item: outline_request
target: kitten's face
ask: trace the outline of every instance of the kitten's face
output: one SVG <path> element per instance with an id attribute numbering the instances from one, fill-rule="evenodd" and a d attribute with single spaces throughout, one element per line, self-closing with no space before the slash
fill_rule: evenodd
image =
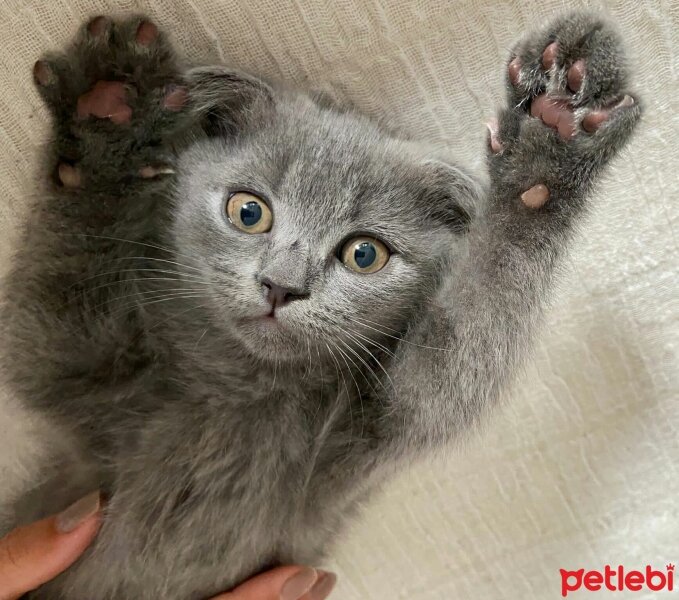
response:
<path id="1" fill-rule="evenodd" d="M 320 355 L 358 362 L 379 344 L 395 338 L 429 296 L 441 265 L 458 236 L 454 229 L 455 216 L 440 206 L 447 201 L 427 187 L 433 178 L 431 167 L 420 165 L 404 143 L 387 138 L 373 126 L 352 117 L 321 110 L 309 100 L 301 100 L 293 107 L 280 107 L 268 126 L 236 136 L 227 142 L 220 138 L 198 143 L 184 155 L 181 168 L 174 235 L 178 250 L 201 270 L 201 279 L 209 283 L 206 294 L 214 327 L 236 336 L 253 356 L 274 361 L 308 361 Z"/>

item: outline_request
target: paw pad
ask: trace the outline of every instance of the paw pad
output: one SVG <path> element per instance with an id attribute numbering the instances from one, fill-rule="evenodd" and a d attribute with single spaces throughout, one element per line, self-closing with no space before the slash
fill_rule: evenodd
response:
<path id="1" fill-rule="evenodd" d="M 66 188 L 78 188 L 81 184 L 81 175 L 78 169 L 66 163 L 61 163 L 58 167 L 58 175 L 61 182 Z"/>
<path id="2" fill-rule="evenodd" d="M 490 119 L 486 124 L 489 131 L 489 144 L 491 149 L 494 154 L 498 154 L 504 150 L 504 146 L 500 140 L 499 133 L 499 123 L 497 119 Z"/>
<path id="3" fill-rule="evenodd" d="M 585 74 L 585 62 L 583 59 L 579 59 L 567 70 L 567 82 L 569 89 L 576 94 L 581 89 Z"/>
<path id="4" fill-rule="evenodd" d="M 93 19 L 88 23 L 87 28 L 89 34 L 93 37 L 98 38 L 104 35 L 108 29 L 110 23 L 109 19 L 103 16 L 98 16 Z"/>
<path id="5" fill-rule="evenodd" d="M 558 50 L 558 46 L 556 42 L 552 42 L 547 46 L 543 52 L 542 57 L 542 65 L 545 70 L 549 70 L 553 67 L 555 63 Z"/>
<path id="6" fill-rule="evenodd" d="M 543 184 L 537 184 L 521 194 L 521 200 L 526 207 L 533 209 L 541 208 L 547 201 L 550 195 L 549 189 Z"/>
<path id="7" fill-rule="evenodd" d="M 177 112 L 182 109 L 188 99 L 188 92 L 186 88 L 181 86 L 171 85 L 167 87 L 167 92 L 163 100 L 163 106 L 168 110 Z"/>
<path id="8" fill-rule="evenodd" d="M 94 116 L 98 118 L 107 118 L 116 124 L 130 123 L 132 110 L 126 102 L 126 91 L 125 86 L 122 82 L 108 81 L 98 81 L 91 90 L 78 98 L 77 105 L 77 117 L 84 120 L 90 116 Z"/>
<path id="9" fill-rule="evenodd" d="M 509 78 L 511 82 L 514 86 L 518 85 L 522 66 L 520 61 L 518 58 L 514 58 L 509 64 L 508 69 Z"/>
<path id="10" fill-rule="evenodd" d="M 574 137 L 576 131 L 574 114 L 567 101 L 554 99 L 545 94 L 541 94 L 534 99 L 531 104 L 531 115 L 542 120 L 543 123 L 557 130 L 562 138 L 567 139 Z"/>
<path id="11" fill-rule="evenodd" d="M 157 39 L 159 32 L 157 26 L 153 23 L 149 21 L 142 21 L 137 29 L 135 40 L 140 46 L 149 46 Z"/>
<path id="12" fill-rule="evenodd" d="M 34 66 L 33 73 L 35 81 L 41 86 L 45 86 L 49 85 L 53 82 L 55 77 L 53 72 L 50 68 L 47 62 L 43 61 L 37 61 Z"/>

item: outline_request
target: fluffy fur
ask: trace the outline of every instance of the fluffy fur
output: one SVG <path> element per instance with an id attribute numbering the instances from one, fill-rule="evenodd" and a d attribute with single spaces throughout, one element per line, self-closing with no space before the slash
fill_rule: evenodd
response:
<path id="1" fill-rule="evenodd" d="M 531 97 L 546 88 L 570 98 L 582 111 L 610 105 L 625 94 L 625 69 L 618 39 L 598 18 L 575 14 L 561 19 L 516 46 L 524 68 L 520 86 L 508 85 L 508 108 L 500 115 L 499 132 L 505 150 L 489 156 L 490 185 L 486 187 L 423 144 L 405 140 L 354 112 L 220 66 L 180 72 L 162 34 L 148 47 L 134 42 L 140 19 L 108 25 L 103 35 L 93 36 L 86 26 L 65 55 L 47 57 L 51 77 L 43 77 L 39 88 L 54 116 L 55 135 L 44 171 L 44 192 L 33 210 L 6 286 L 2 334 L 12 352 L 3 358 L 7 381 L 26 405 L 45 414 L 79 451 L 63 459 L 61 476 L 42 486 L 34 504 L 24 499 L 5 527 L 57 510 L 86 490 L 100 488 L 108 497 L 105 522 L 96 543 L 72 569 L 30 596 L 54 600 L 203 599 L 271 565 L 290 562 L 317 564 L 360 501 L 392 470 L 457 438 L 490 408 L 526 353 L 558 263 L 598 172 L 628 140 L 640 113 L 638 103 L 615 112 L 601 130 L 566 141 L 527 113 Z M 120 126 L 106 119 L 74 119 L 76 100 L 100 80 L 124 80 L 131 88 L 132 123 Z M 246 189 L 266 197 L 275 217 L 271 233 L 250 236 L 234 228 L 223 215 L 227 193 Z M 384 269 L 372 275 L 352 273 L 337 258 L 338 247 L 355 233 L 369 233 L 384 240 L 394 252 Z M 539 66 L 542 50 L 552 40 L 560 42 L 560 64 L 577 56 L 588 59 L 588 75 L 579 93 L 571 99 L 558 67 L 550 80 Z M 279 309 L 277 327 L 251 320 L 269 310 L 260 285 L 264 276 L 309 295 Z M 168 83 L 183 83 L 189 90 L 188 105 L 176 113 L 162 107 Z M 520 193 L 539 182 L 550 188 L 550 202 L 536 211 L 521 204 Z M 82 175 L 79 187 L 63 187 L 56 172 L 62 163 L 74 164 Z M 139 170 L 152 164 L 174 170 L 144 179 Z"/>

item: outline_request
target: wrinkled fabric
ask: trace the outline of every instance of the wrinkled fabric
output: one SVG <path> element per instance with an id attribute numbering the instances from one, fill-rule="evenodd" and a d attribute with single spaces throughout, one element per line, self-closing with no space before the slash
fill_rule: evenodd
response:
<path id="1" fill-rule="evenodd" d="M 544 599 L 561 597 L 559 570 L 622 564 L 628 569 L 679 561 L 679 397 L 677 347 L 679 343 L 679 162 L 676 138 L 679 133 L 679 4 L 671 0 L 619 1 L 604 4 L 629 41 L 635 86 L 647 109 L 637 135 L 602 180 L 562 276 L 537 347 L 522 376 L 484 428 L 442 459 L 412 468 L 378 495 L 341 541 L 329 566 L 339 571 L 341 581 L 333 597 L 342 600 Z M 40 149 L 49 132 L 47 116 L 32 85 L 31 66 L 43 51 L 63 46 L 86 16 L 145 12 L 167 31 L 190 62 L 224 62 L 261 75 L 319 89 L 444 147 L 472 168 L 484 167 L 485 121 L 503 101 L 503 66 L 513 41 L 526 29 L 536 27 L 557 10 L 587 5 L 583 2 L 520 2 L 428 0 L 161 0 L 109 2 L 97 0 L 2 0 L 0 10 L 0 267 L 7 267 L 20 220 L 32 216 L 23 209 L 34 188 L 33 173 Z M 5 397 L 0 412 L 0 501 L 17 496 L 31 484 L 37 466 L 51 451 L 40 444 L 46 424 Z"/>

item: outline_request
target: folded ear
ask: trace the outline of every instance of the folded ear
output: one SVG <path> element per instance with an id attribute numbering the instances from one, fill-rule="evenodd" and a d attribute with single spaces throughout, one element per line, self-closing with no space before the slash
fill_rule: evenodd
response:
<path id="1" fill-rule="evenodd" d="M 424 193 L 430 217 L 446 225 L 455 233 L 464 233 L 468 230 L 472 220 L 477 214 L 482 196 L 482 190 L 480 184 L 475 179 L 460 168 L 438 159 L 428 159 L 422 164 L 424 181 Z"/>
<path id="2" fill-rule="evenodd" d="M 190 90 L 191 104 L 194 112 L 198 117 L 200 124 L 208 135 L 229 135 L 245 127 L 255 119 L 261 124 L 267 111 L 272 111 L 274 104 L 274 91 L 267 83 L 253 76 L 222 66 L 192 68 L 185 75 Z"/>

